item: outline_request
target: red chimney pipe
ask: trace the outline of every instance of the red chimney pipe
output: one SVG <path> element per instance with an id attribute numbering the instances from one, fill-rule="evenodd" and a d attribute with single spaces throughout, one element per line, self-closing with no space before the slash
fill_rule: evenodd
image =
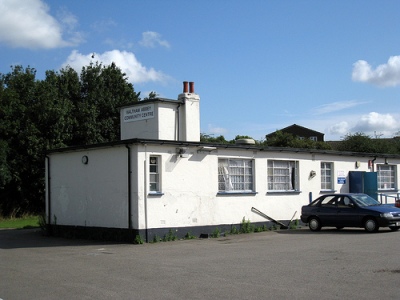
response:
<path id="1" fill-rule="evenodd" d="M 189 82 L 189 91 L 190 93 L 194 93 L 194 82 Z"/>
<path id="2" fill-rule="evenodd" d="M 185 81 L 183 83 L 183 93 L 188 93 L 188 83 L 189 82 Z"/>

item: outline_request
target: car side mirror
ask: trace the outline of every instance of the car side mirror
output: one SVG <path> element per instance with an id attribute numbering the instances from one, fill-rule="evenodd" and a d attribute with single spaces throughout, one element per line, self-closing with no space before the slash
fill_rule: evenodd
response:
<path id="1" fill-rule="evenodd" d="M 352 208 L 356 207 L 355 206 L 354 203 L 349 203 L 349 205 L 348 206 Z"/>

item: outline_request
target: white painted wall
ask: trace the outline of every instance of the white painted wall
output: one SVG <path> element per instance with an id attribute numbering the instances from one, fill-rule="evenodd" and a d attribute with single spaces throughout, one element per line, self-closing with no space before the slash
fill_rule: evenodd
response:
<path id="1" fill-rule="evenodd" d="M 334 189 L 338 192 L 349 192 L 349 179 L 346 177 L 346 184 L 337 184 L 337 170 L 344 171 L 347 177 L 349 171 L 368 171 L 368 158 L 358 157 L 350 157 L 315 154 L 272 152 L 226 149 L 219 150 L 210 154 L 197 153 L 197 147 L 188 147 L 189 158 L 181 158 L 176 153 L 176 148 L 172 146 L 147 145 L 145 151 L 139 148 L 138 160 L 144 162 L 151 155 L 159 155 L 161 159 L 162 196 L 155 196 L 149 195 L 145 185 L 139 186 L 137 197 L 140 215 L 144 216 L 138 224 L 140 229 L 166 227 L 199 226 L 240 223 L 243 217 L 252 222 L 260 222 L 266 219 L 252 212 L 251 208 L 255 207 L 273 218 L 283 220 L 291 219 L 293 215 L 297 210 L 296 218 L 300 217 L 301 206 L 309 202 L 309 192 L 315 198 L 321 195 L 320 170 L 320 161 L 334 162 Z M 247 158 L 255 158 L 255 179 L 256 195 L 241 194 L 218 195 L 218 157 Z M 300 193 L 269 193 L 267 182 L 267 159 L 299 160 L 300 174 Z M 145 163 L 139 163 L 138 180 L 140 181 L 140 174 L 146 174 Z M 317 176 L 309 178 L 310 170 L 316 171 Z M 361 161 L 360 167 L 355 169 L 355 161 Z"/>
<path id="2" fill-rule="evenodd" d="M 200 99 L 197 94 L 189 93 L 184 93 L 179 95 L 178 101 L 170 100 L 159 100 L 138 102 L 120 109 L 121 136 L 121 140 L 125 140 L 134 138 L 178 141 L 200 141 Z"/>
<path id="3" fill-rule="evenodd" d="M 309 202 L 309 192 L 315 198 L 320 195 L 320 161 L 334 162 L 334 189 L 338 192 L 349 192 L 349 180 L 347 176 L 345 185 L 337 182 L 337 172 L 342 171 L 348 176 L 349 171 L 368 171 L 368 157 L 287 152 L 256 151 L 243 149 L 221 148 L 210 153 L 198 153 L 197 145 L 188 145 L 188 158 L 180 157 L 176 152 L 177 145 L 159 144 L 130 144 L 131 157 L 132 225 L 134 229 L 185 227 L 240 223 L 243 218 L 252 222 L 263 222 L 264 218 L 251 211 L 252 206 L 277 220 L 289 220 L 297 210 L 295 218 L 299 219 L 301 206 Z M 51 219 L 55 214 L 58 225 L 71 225 L 128 228 L 128 174 L 127 157 L 128 149 L 123 145 L 100 149 L 92 149 L 50 154 Z M 225 158 L 243 158 L 254 159 L 255 194 L 240 194 L 222 195 L 218 194 L 218 157 Z M 267 179 L 267 163 L 269 159 L 293 160 L 299 161 L 300 177 L 300 193 L 269 193 Z M 148 188 L 149 177 L 148 162 L 150 155 L 158 155 L 161 160 L 161 195 L 150 195 Z M 90 159 L 87 165 L 82 164 L 81 157 L 86 154 Z M 396 164 L 398 173 L 399 159 L 390 159 L 391 164 Z M 309 173 L 313 170 L 317 175 L 313 178 L 309 178 Z M 356 161 L 360 161 L 360 166 L 356 169 Z M 378 159 L 375 163 L 384 163 Z M 399 177 L 396 186 L 400 186 Z"/>
<path id="4" fill-rule="evenodd" d="M 58 153 L 52 153 L 49 157 L 50 174 L 51 178 L 50 183 L 50 195 L 51 203 L 50 210 L 52 224 L 62 225 L 93 226 L 120 228 L 128 228 L 128 196 L 127 187 L 128 185 L 127 150 L 124 145 L 112 148 L 96 149 Z M 88 156 L 89 160 L 88 164 L 83 164 L 81 160 L 84 155 Z"/>

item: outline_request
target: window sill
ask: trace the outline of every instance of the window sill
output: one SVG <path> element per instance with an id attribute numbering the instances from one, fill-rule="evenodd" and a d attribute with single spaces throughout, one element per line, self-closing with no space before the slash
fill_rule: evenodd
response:
<path id="1" fill-rule="evenodd" d="M 162 196 L 165 194 L 161 192 L 151 192 L 147 194 L 149 195 L 147 196 Z"/>
<path id="2" fill-rule="evenodd" d="M 218 192 L 217 195 L 220 196 L 227 196 L 231 195 L 235 196 L 242 195 L 255 195 L 258 193 L 256 192 L 252 192 L 238 191 L 234 191 L 232 192 Z"/>
<path id="3" fill-rule="evenodd" d="M 322 194 L 326 194 L 335 193 L 338 191 L 336 190 L 320 190 L 321 195 Z"/>
<path id="4" fill-rule="evenodd" d="M 291 191 L 268 191 L 267 194 L 299 194 L 302 192 L 299 190 L 295 190 Z"/>

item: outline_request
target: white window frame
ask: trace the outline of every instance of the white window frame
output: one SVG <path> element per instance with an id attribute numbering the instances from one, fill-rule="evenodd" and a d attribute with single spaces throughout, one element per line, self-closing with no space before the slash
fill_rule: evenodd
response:
<path id="1" fill-rule="evenodd" d="M 396 165 L 378 164 L 376 165 L 377 169 L 377 174 L 378 190 L 396 190 L 396 181 L 397 183 L 396 176 L 397 178 L 396 169 Z"/>
<path id="2" fill-rule="evenodd" d="M 254 193 L 254 159 L 230 158 L 218 158 L 218 193 Z"/>
<path id="3" fill-rule="evenodd" d="M 267 176 L 268 186 L 268 190 L 272 192 L 292 192 L 299 191 L 299 162 L 291 160 L 268 160 L 267 165 L 268 172 Z"/>
<path id="4" fill-rule="evenodd" d="M 321 167 L 320 165 L 321 171 L 321 190 L 324 191 L 332 191 L 334 190 L 333 183 L 334 185 L 334 180 L 333 176 L 334 176 L 333 162 L 321 162 Z"/>
<path id="5" fill-rule="evenodd" d="M 161 167 L 160 169 L 161 163 L 161 156 L 150 155 L 149 158 L 149 193 L 152 194 L 156 194 L 161 193 Z"/>

